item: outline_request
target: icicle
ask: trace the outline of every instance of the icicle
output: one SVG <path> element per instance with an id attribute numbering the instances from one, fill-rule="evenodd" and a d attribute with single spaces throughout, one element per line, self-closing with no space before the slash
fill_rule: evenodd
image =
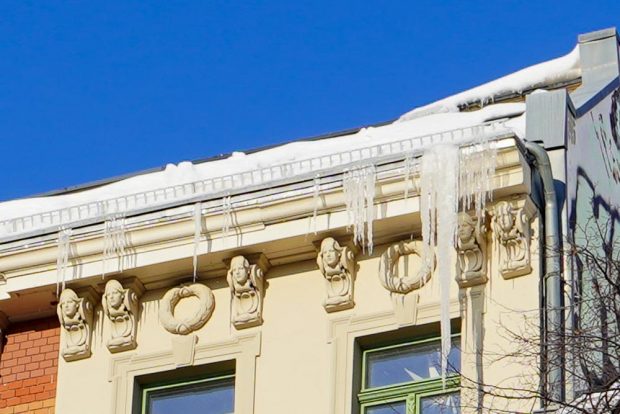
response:
<path id="1" fill-rule="evenodd" d="M 103 265 L 102 278 L 105 277 L 107 261 L 116 256 L 119 260 L 119 271 L 124 272 L 124 263 L 126 240 L 125 218 L 123 214 L 113 214 L 104 222 L 104 238 L 103 261 Z"/>
<path id="2" fill-rule="evenodd" d="M 423 155 L 421 177 L 421 210 L 423 237 L 425 247 L 424 258 L 426 266 L 432 266 L 434 259 L 432 249 L 436 244 L 437 270 L 440 294 L 441 353 L 441 373 L 444 386 L 451 344 L 450 312 L 450 286 L 452 279 L 452 255 L 457 224 L 459 172 L 459 150 L 457 146 L 442 144 L 429 148 Z"/>
<path id="3" fill-rule="evenodd" d="M 412 176 L 413 168 L 415 159 L 412 154 L 406 156 L 404 163 L 404 180 L 405 184 L 404 197 L 406 201 L 408 199 L 410 183 L 413 177 Z"/>
<path id="4" fill-rule="evenodd" d="M 349 218 L 349 226 L 353 226 L 354 236 L 354 242 L 362 246 L 364 250 L 366 246 L 371 255 L 373 247 L 372 236 L 373 238 L 374 205 L 375 185 L 376 178 L 375 169 L 373 165 L 352 168 L 351 170 L 345 172 L 343 178 L 343 185 L 346 208 Z M 367 230 L 365 235 L 365 225 Z"/>
<path id="5" fill-rule="evenodd" d="M 313 190 L 313 206 L 314 204 L 312 221 L 313 225 L 313 230 L 314 234 L 317 234 L 317 218 L 318 206 L 320 202 L 320 178 L 318 174 L 314 177 Z"/>
<path id="6" fill-rule="evenodd" d="M 70 239 L 72 231 L 70 228 L 62 228 L 58 233 L 58 238 L 57 261 L 56 268 L 57 266 L 57 273 L 56 294 L 58 297 L 61 285 L 63 290 L 65 289 L 66 275 L 66 270 L 68 265 L 68 261 L 70 252 Z"/>
<path id="7" fill-rule="evenodd" d="M 231 196 L 225 196 L 222 201 L 223 224 L 222 227 L 222 235 L 223 239 L 227 239 L 232 222 L 232 213 Z"/>
<path id="8" fill-rule="evenodd" d="M 200 237 L 202 232 L 202 206 L 200 202 L 194 204 L 193 217 L 194 232 L 193 243 L 193 281 L 195 284 L 197 276 L 198 258 L 198 249 L 200 241 Z"/>
<path id="9" fill-rule="evenodd" d="M 366 168 L 364 179 L 365 177 L 365 191 L 366 213 L 366 219 L 367 235 L 366 237 L 368 251 L 371 255 L 374 247 L 373 240 L 373 224 L 375 217 L 374 201 L 375 195 L 376 174 L 374 166 Z"/>
<path id="10" fill-rule="evenodd" d="M 491 198 L 493 184 L 492 180 L 495 173 L 497 150 L 495 143 L 488 140 L 484 135 L 479 133 L 478 137 L 471 146 L 463 149 L 460 161 L 460 173 L 459 194 L 463 211 L 474 208 L 477 219 L 482 220 L 487 200 Z"/>

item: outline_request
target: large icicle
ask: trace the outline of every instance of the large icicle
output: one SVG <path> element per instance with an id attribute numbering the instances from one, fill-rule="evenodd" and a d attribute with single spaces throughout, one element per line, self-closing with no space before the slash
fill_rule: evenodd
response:
<path id="1" fill-rule="evenodd" d="M 492 194 L 497 149 L 494 142 L 490 141 L 481 135 L 472 145 L 461 150 L 456 145 L 440 144 L 426 150 L 422 158 L 420 177 L 420 204 L 422 227 L 422 236 L 425 248 L 424 261 L 426 266 L 431 267 L 436 259 L 440 293 L 441 345 L 441 374 L 445 384 L 445 379 L 451 345 L 451 336 L 449 310 L 451 277 L 452 271 L 452 253 L 454 248 L 458 219 L 459 201 L 463 211 L 473 208 L 478 219 L 482 223 L 486 202 Z M 407 182 L 411 167 L 406 167 L 406 178 Z"/>
<path id="2" fill-rule="evenodd" d="M 66 275 L 66 269 L 67 269 L 70 252 L 70 239 L 72 231 L 70 228 L 62 228 L 58 233 L 58 238 L 57 261 L 56 268 L 57 266 L 57 275 L 56 292 L 57 296 L 59 295 L 60 287 L 61 285 L 63 290 L 65 289 Z"/>
<path id="3" fill-rule="evenodd" d="M 317 217 L 318 209 L 320 201 L 320 176 L 316 175 L 313 181 L 313 212 L 312 221 L 313 231 L 315 235 L 317 232 Z"/>
<path id="4" fill-rule="evenodd" d="M 198 256 L 198 249 L 202 232 L 202 204 L 199 202 L 194 204 L 193 215 L 194 234 L 193 241 L 193 281 L 195 284 L 197 278 Z"/>
<path id="5" fill-rule="evenodd" d="M 426 266 L 432 266 L 434 259 L 433 249 L 436 244 L 437 267 L 440 295 L 441 353 L 441 373 L 444 384 L 448 365 L 448 357 L 451 346 L 451 334 L 449 308 L 450 300 L 450 286 L 452 278 L 452 255 L 457 224 L 459 171 L 459 148 L 455 146 L 442 144 L 431 147 L 424 154 L 422 159 L 421 178 L 421 203 L 422 233 L 425 249 L 424 259 Z"/>
<path id="6" fill-rule="evenodd" d="M 103 269 L 102 276 L 105 276 L 107 262 L 113 258 L 118 256 L 119 264 L 119 271 L 123 272 L 124 268 L 125 248 L 127 244 L 125 230 L 125 219 L 124 214 L 113 214 L 104 222 L 104 238 L 103 261 Z"/>
<path id="7" fill-rule="evenodd" d="M 364 248 L 368 248 L 369 253 L 372 254 L 373 244 L 374 199 L 376 175 L 374 165 L 369 166 L 362 166 L 353 168 L 345 172 L 343 178 L 343 187 L 346 207 L 349 219 L 349 225 L 353 227 L 354 235 L 354 242 Z"/>

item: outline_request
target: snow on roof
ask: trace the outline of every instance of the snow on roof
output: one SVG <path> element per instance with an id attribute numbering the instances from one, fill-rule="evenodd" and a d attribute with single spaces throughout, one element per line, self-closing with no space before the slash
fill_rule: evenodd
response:
<path id="1" fill-rule="evenodd" d="M 537 88 L 574 80 L 581 76 L 579 47 L 577 45 L 570 53 L 564 56 L 528 67 L 492 81 L 432 103 L 412 110 L 399 117 L 398 123 L 435 113 L 450 112 L 459 112 L 459 106 L 478 101 L 481 105 L 494 102 L 495 97 L 513 93 L 519 93 Z"/>
<path id="2" fill-rule="evenodd" d="M 0 237 L 67 225 L 79 220 L 97 218 L 105 219 L 106 215 L 120 212 L 124 213 L 150 207 L 218 193 L 246 188 L 248 184 L 265 186 L 278 179 L 311 173 L 320 175 L 320 171 L 336 167 L 345 167 L 355 161 L 369 161 L 378 154 L 385 155 L 385 151 L 413 151 L 435 142 L 434 138 L 425 140 L 429 135 L 450 133 L 455 140 L 455 131 L 460 131 L 461 140 L 468 134 L 470 140 L 482 132 L 475 127 L 487 128 L 490 121 L 502 118 L 513 118 L 506 122 L 501 122 L 501 130 L 523 137 L 525 129 L 525 107 L 524 103 L 494 104 L 477 111 L 459 113 L 459 105 L 474 101 L 483 103 L 490 102 L 498 95 L 576 79 L 580 76 L 579 52 L 577 48 L 565 56 L 527 68 L 485 84 L 406 113 L 393 123 L 381 126 L 364 128 L 355 133 L 316 141 L 298 141 L 250 154 L 235 152 L 228 158 L 196 164 L 189 162 L 167 165 L 164 170 L 134 176 L 98 187 L 76 192 L 44 197 L 36 197 L 0 202 Z"/>
<path id="3" fill-rule="evenodd" d="M 493 130 L 496 134 L 511 132 L 506 128 L 495 124 L 491 125 L 488 121 L 522 115 L 526 109 L 523 103 L 491 105 L 479 111 L 459 113 L 436 114 L 406 122 L 399 122 L 377 127 L 365 128 L 354 134 L 316 141 L 298 141 L 251 154 L 236 152 L 229 158 L 198 164 L 187 162 L 167 165 L 164 170 L 132 177 L 99 187 L 78 192 L 46 197 L 19 199 L 0 203 L 0 216 L 3 220 L 0 224 L 0 237 L 13 235 L 62 224 L 67 225 L 79 219 L 98 217 L 104 218 L 106 214 L 131 211 L 146 207 L 199 196 L 220 193 L 224 190 L 243 188 L 256 183 L 266 185 L 271 181 L 320 171 L 361 161 L 369 161 L 378 155 L 385 155 L 390 152 L 414 151 L 434 141 L 433 135 L 445 133 L 452 134 L 452 140 L 473 139 L 475 135 Z"/>

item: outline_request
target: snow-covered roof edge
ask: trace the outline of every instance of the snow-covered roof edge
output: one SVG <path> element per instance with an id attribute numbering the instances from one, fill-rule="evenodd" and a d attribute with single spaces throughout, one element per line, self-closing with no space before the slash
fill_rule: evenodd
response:
<path id="1" fill-rule="evenodd" d="M 579 46 L 576 46 L 570 53 L 564 56 L 531 66 L 473 88 L 445 98 L 427 105 L 416 108 L 402 115 L 397 122 L 403 122 L 437 113 L 458 112 L 459 107 L 476 101 L 482 106 L 489 103 L 493 103 L 497 96 L 515 93 L 519 94 L 525 91 L 576 80 L 581 76 L 581 72 Z"/>
<path id="2" fill-rule="evenodd" d="M 115 183 L 77 193 L 41 198 L 23 199 L 0 203 L 0 238 L 25 235 L 35 230 L 53 231 L 60 226 L 69 226 L 78 221 L 98 219 L 104 221 L 110 214 L 130 214 L 135 211 L 182 202 L 192 199 L 246 191 L 251 187 L 271 185 L 284 179 L 304 179 L 334 168 L 342 168 L 362 162 L 371 163 L 379 156 L 394 154 L 406 154 L 440 142 L 458 142 L 474 139 L 482 135 L 491 136 L 515 132 L 514 128 L 504 122 L 509 118 L 521 115 L 526 110 L 523 103 L 491 105 L 479 111 L 447 114 L 437 114 L 410 122 L 390 124 L 382 127 L 364 129 L 355 134 L 321 141 L 296 142 L 249 155 L 237 153 L 229 158 L 197 165 L 188 162 L 169 166 L 163 171 L 134 177 Z M 502 118 L 501 122 L 490 121 Z"/>

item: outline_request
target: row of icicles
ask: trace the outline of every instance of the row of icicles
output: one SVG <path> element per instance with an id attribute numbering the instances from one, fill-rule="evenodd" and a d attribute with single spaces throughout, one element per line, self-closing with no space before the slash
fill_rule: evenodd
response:
<path id="1" fill-rule="evenodd" d="M 495 172 L 496 150 L 495 144 L 485 139 L 480 139 L 462 150 L 457 145 L 443 144 L 430 147 L 423 154 L 421 163 L 417 165 L 415 155 L 407 156 L 404 163 L 405 199 L 409 197 L 410 187 L 418 189 L 422 227 L 422 237 L 425 248 L 423 260 L 429 268 L 436 258 L 436 271 L 439 282 L 441 317 L 441 370 L 444 381 L 451 344 L 449 304 L 451 273 L 451 253 L 455 245 L 458 212 L 473 209 L 478 218 L 482 217 L 486 202 L 490 198 L 492 190 L 492 179 Z M 344 172 L 342 185 L 349 225 L 353 230 L 353 240 L 371 255 L 373 250 L 373 222 L 375 218 L 375 204 L 376 169 L 374 165 L 368 164 L 348 169 Z M 124 271 L 124 260 L 127 245 L 125 219 L 123 213 L 108 217 L 104 224 L 103 276 L 106 270 L 106 262 L 117 256 L 120 271 Z M 66 272 L 70 255 L 71 228 L 62 228 L 58 234 L 57 279 L 57 292 L 60 287 L 65 288 Z M 198 263 L 198 248 L 203 234 L 202 221 L 202 203 L 197 202 L 193 210 L 193 278 L 196 282 Z M 231 197 L 226 195 L 222 201 L 222 237 L 226 240 L 233 223 Z M 313 183 L 313 197 L 314 207 L 312 221 L 316 233 L 317 212 L 320 204 L 320 178 L 316 176 Z M 417 187 L 414 180 L 414 172 L 418 172 L 419 180 Z"/>

